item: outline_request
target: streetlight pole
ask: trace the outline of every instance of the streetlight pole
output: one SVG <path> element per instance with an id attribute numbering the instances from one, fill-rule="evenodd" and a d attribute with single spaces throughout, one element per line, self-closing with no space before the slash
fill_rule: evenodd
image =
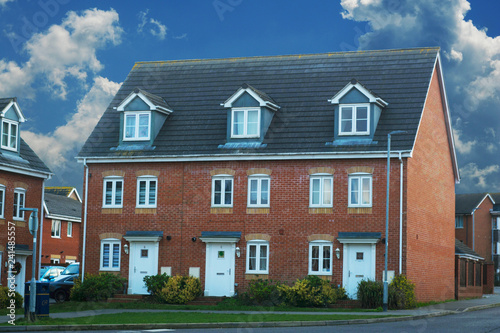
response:
<path id="1" fill-rule="evenodd" d="M 391 139 L 391 135 L 406 133 L 406 131 L 396 130 L 398 131 L 393 131 L 388 134 L 387 162 L 387 177 L 386 200 L 386 205 L 385 242 L 385 264 L 383 284 L 383 310 L 385 313 L 388 309 L 388 248 L 389 223 L 389 200 L 390 178 L 390 155 Z"/>
<path id="2" fill-rule="evenodd" d="M 28 321 L 33 322 L 36 320 L 36 280 L 35 276 L 36 266 L 36 247 L 38 224 L 38 208 L 21 208 L 20 211 L 31 211 L 29 222 L 29 230 L 33 237 L 33 244 L 32 267 L 32 278 L 30 284 L 30 301 L 28 315 Z"/>

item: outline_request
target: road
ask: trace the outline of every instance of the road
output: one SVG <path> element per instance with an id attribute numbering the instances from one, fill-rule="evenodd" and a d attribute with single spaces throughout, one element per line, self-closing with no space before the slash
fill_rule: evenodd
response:
<path id="1" fill-rule="evenodd" d="M 282 333 L 290 332 L 297 333 L 350 332 L 411 333 L 417 333 L 436 332 L 445 333 L 449 332 L 500 333 L 500 307 L 478 311 L 466 312 L 452 315 L 415 320 L 396 322 L 355 325 L 310 327 L 256 328 L 220 329 L 206 329 L 172 330 L 162 329 L 148 330 L 86 331 L 80 331 L 87 333 L 107 333 L 111 332 L 128 333 L 155 333 L 170 332 L 193 333 Z M 78 331 L 71 331 L 71 333 L 80 332 Z"/>

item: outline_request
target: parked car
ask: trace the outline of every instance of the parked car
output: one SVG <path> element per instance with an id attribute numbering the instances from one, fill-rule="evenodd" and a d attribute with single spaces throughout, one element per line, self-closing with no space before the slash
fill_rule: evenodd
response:
<path id="1" fill-rule="evenodd" d="M 40 279 L 40 281 L 45 282 L 52 280 L 59 276 L 61 272 L 65 270 L 65 267 L 61 266 L 48 266 L 46 270 L 43 274 Z"/>
<path id="2" fill-rule="evenodd" d="M 62 275 L 49 282 L 49 297 L 55 299 L 55 301 L 59 303 L 64 301 L 69 300 L 70 292 L 71 289 L 74 285 L 74 280 L 78 278 L 78 276 L 74 274 L 72 275 Z"/>
<path id="3" fill-rule="evenodd" d="M 60 275 L 79 275 L 80 267 L 80 263 L 72 263 L 64 269 L 65 270 L 61 272 Z"/>

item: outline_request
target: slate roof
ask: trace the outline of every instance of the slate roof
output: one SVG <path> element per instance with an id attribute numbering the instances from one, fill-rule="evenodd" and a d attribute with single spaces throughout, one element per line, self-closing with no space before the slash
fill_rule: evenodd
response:
<path id="1" fill-rule="evenodd" d="M 16 99 L 14 98 L 0 98 L 0 111 L 4 109 L 13 99 Z"/>
<path id="2" fill-rule="evenodd" d="M 170 110 L 172 109 L 164 99 L 159 96 L 155 95 L 141 89 L 137 88 L 133 90 L 136 93 L 140 92 L 141 93 L 149 99 L 155 106 Z"/>
<path id="3" fill-rule="evenodd" d="M 125 156 L 130 157 L 170 157 L 199 155 L 206 156 L 248 153 L 257 154 L 384 152 L 387 148 L 387 134 L 394 130 L 407 130 L 407 134 L 397 135 L 392 138 L 392 150 L 412 151 L 430 82 L 440 48 L 419 48 L 414 49 L 329 53 L 322 54 L 199 60 L 140 62 L 136 63 L 80 152 L 78 157 L 108 158 Z M 371 144 L 361 143 L 354 145 L 331 145 L 334 138 L 334 106 L 327 101 L 354 79 L 390 104 L 383 111 Z M 275 114 L 262 145 L 257 148 L 235 149 L 220 149 L 226 143 L 227 123 L 227 109 L 220 105 L 245 83 L 262 93 L 281 107 Z M 174 111 L 165 122 L 154 142 L 152 148 L 125 152 L 116 149 L 119 143 L 119 112 L 114 110 L 136 87 L 163 98 Z"/>
<path id="4" fill-rule="evenodd" d="M 482 257 L 466 245 L 457 239 L 455 239 L 455 254 L 465 256 L 472 257 L 476 259 L 484 260 L 484 258 Z"/>
<path id="5" fill-rule="evenodd" d="M 489 193 L 472 193 L 468 194 L 455 194 L 455 214 L 460 215 L 467 215 L 472 214 L 473 210 L 478 207 L 478 206 Z"/>
<path id="6" fill-rule="evenodd" d="M 44 201 L 48 211 L 48 215 L 52 215 L 72 217 L 72 218 L 81 219 L 82 203 L 76 200 L 60 195 L 49 193 L 45 190 Z"/>

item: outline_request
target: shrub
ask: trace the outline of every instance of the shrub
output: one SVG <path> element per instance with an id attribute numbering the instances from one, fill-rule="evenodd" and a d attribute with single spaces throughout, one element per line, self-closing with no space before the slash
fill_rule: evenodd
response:
<path id="1" fill-rule="evenodd" d="M 246 292 L 242 294 L 239 298 L 244 304 L 254 305 L 271 306 L 278 305 L 282 303 L 280 292 L 278 289 L 279 282 L 274 282 L 271 280 L 265 280 L 259 279 L 250 282 Z"/>
<path id="2" fill-rule="evenodd" d="M 367 280 L 363 280 L 358 283 L 357 298 L 361 302 L 361 307 L 366 308 L 377 308 L 383 306 L 383 283 L 380 281 Z"/>
<path id="3" fill-rule="evenodd" d="M 389 308 L 394 309 L 408 309 L 416 307 L 416 302 L 414 288 L 415 290 L 415 285 L 404 275 L 396 275 L 393 279 L 389 286 L 389 294 L 388 292 L 389 300 Z"/>
<path id="4" fill-rule="evenodd" d="M 23 304 L 23 298 L 19 293 L 11 291 L 8 287 L 0 287 L 0 307 L 4 309 L 8 307 L 11 303 L 11 299 L 13 298 L 15 302 L 15 307 L 18 308 L 22 308 Z"/>
<path id="5" fill-rule="evenodd" d="M 332 304 L 336 302 L 338 293 L 337 288 L 332 286 L 330 282 L 323 280 L 316 276 L 309 276 L 304 279 L 296 281 L 293 286 L 283 285 L 278 285 L 277 289 L 281 292 L 281 296 L 285 303 L 292 306 L 306 307 L 317 306 L 327 306 L 328 304 Z"/>
<path id="6" fill-rule="evenodd" d="M 181 276 L 175 276 L 169 278 L 165 285 L 157 295 L 159 299 L 166 303 L 177 304 L 184 304 L 195 299 L 195 298 L 201 294 L 202 290 L 200 281 L 198 278 Z"/>
<path id="7" fill-rule="evenodd" d="M 86 274 L 83 284 L 81 280 L 75 277 L 75 281 L 74 286 L 71 290 L 70 297 L 71 300 L 80 301 L 98 301 L 105 300 L 115 294 L 123 291 L 124 285 L 126 279 L 116 275 L 108 273 L 96 274 L 98 275 Z"/>
<path id="8" fill-rule="evenodd" d="M 145 276 L 143 280 L 144 281 L 148 291 L 155 299 L 160 300 L 160 297 L 158 296 L 161 291 L 165 286 L 169 279 L 169 276 L 165 273 L 161 274 L 153 275 L 149 276 Z"/>

